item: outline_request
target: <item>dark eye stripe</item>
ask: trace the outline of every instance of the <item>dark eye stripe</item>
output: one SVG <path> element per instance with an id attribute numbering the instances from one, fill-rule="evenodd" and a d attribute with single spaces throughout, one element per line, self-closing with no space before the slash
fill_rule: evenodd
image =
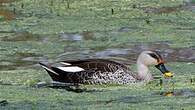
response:
<path id="1" fill-rule="evenodd" d="M 157 54 L 156 56 L 154 53 L 153 53 L 148 53 L 150 56 L 158 60 Z"/>
<path id="2" fill-rule="evenodd" d="M 151 57 L 155 58 L 157 61 L 158 62 L 163 59 L 162 58 L 158 53 L 148 53 Z"/>

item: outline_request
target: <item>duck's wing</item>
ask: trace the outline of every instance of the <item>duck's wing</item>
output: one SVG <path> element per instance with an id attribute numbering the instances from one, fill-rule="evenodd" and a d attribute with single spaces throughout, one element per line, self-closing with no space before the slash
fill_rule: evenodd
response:
<path id="1" fill-rule="evenodd" d="M 129 69 L 124 65 L 113 61 L 101 59 L 88 59 L 86 60 L 77 60 L 79 61 L 72 60 L 59 62 L 57 65 L 46 65 L 42 63 L 40 63 L 42 66 L 49 74 L 54 81 L 64 82 L 69 83 L 81 83 L 85 80 L 87 80 L 91 78 L 94 73 L 101 73 L 105 74 L 110 72 L 114 73 L 115 72 L 119 69 L 123 69 L 123 71 L 127 71 Z"/>
<path id="2" fill-rule="evenodd" d="M 66 67 L 79 67 L 80 70 L 86 70 L 84 71 L 90 70 L 94 70 L 104 72 L 114 72 L 118 70 L 119 69 L 125 69 L 125 70 L 129 69 L 128 67 L 122 64 L 117 62 L 104 59 L 85 59 L 87 60 L 72 61 L 74 60 L 70 61 L 65 61 L 61 62 L 61 64 L 65 64 Z"/>

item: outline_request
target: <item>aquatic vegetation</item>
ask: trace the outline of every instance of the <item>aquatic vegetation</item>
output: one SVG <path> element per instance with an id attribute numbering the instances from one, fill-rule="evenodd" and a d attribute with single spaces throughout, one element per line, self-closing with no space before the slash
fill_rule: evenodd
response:
<path id="1" fill-rule="evenodd" d="M 141 40 L 146 42 L 155 41 L 168 41 L 173 42 L 172 46 L 177 47 L 187 47 L 195 45 L 191 42 L 195 40 L 191 36 L 194 32 L 190 29 L 193 29 L 194 19 L 195 14 L 188 10 L 182 8 L 181 10 L 173 12 L 163 12 L 159 14 L 151 13 L 145 11 L 151 8 L 158 8 L 154 10 L 170 10 L 171 7 L 182 6 L 183 2 L 179 0 L 174 1 L 170 2 L 168 0 L 164 1 L 152 2 L 142 1 L 131 1 L 109 2 L 105 0 L 101 2 L 95 0 L 88 3 L 84 0 L 78 1 L 49 1 L 43 0 L 39 1 L 33 0 L 21 0 L 16 2 L 12 2 L 10 6 L 6 7 L 15 12 L 17 16 L 18 20 L 11 21 L 7 24 L 4 22 L 0 22 L 0 24 L 4 24 L 2 29 L 9 32 L 12 31 L 27 31 L 31 33 L 40 34 L 53 34 L 67 32 L 80 33 L 78 32 L 89 31 L 95 33 L 94 36 L 101 39 L 105 38 L 109 39 L 111 43 L 117 42 L 115 45 L 119 43 L 126 44 L 133 41 L 135 42 Z M 126 32 L 116 32 L 123 27 L 129 27 L 134 27 Z M 117 36 L 123 36 L 122 38 Z"/>
<path id="2" fill-rule="evenodd" d="M 138 0 L 122 0 L 118 1 L 110 0 L 47 0 L 0 0 L 0 92 L 0 109 L 63 109 L 119 109 L 146 109 L 153 110 L 178 109 L 193 109 L 195 102 L 194 98 L 195 82 L 195 74 L 194 70 L 195 56 L 194 50 L 195 44 L 195 15 L 192 2 L 187 3 L 182 0 Z M 173 80 L 174 82 L 174 92 L 169 92 L 163 89 L 163 80 L 158 70 L 151 67 L 151 71 L 156 76 L 155 80 L 147 84 L 125 85 L 83 85 L 78 89 L 79 93 L 72 91 L 68 91 L 64 89 L 47 87 L 35 87 L 36 83 L 44 82 L 49 83 L 51 80 L 45 71 L 40 68 L 37 62 L 50 60 L 49 61 L 53 62 L 61 60 L 91 58 L 107 58 L 117 60 L 122 63 L 133 64 L 139 53 L 144 50 L 148 49 L 160 51 L 168 62 L 167 65 L 174 74 Z M 135 65 L 131 65 L 135 71 Z"/>

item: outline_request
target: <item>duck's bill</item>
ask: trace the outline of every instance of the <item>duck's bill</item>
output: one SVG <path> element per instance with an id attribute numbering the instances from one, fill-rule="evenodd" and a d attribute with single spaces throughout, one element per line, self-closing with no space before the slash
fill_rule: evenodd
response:
<path id="1" fill-rule="evenodd" d="M 162 63 L 159 64 L 154 66 L 157 68 L 162 72 L 165 78 L 168 78 L 173 77 L 173 73 L 167 70 L 164 64 Z"/>

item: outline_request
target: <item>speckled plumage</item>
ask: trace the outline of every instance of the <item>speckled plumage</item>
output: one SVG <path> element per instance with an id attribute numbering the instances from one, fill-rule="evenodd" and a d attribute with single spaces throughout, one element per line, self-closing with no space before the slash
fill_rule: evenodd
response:
<path id="1" fill-rule="evenodd" d="M 108 84 L 106 83 L 115 84 L 123 84 L 134 83 L 136 80 L 128 67 L 124 65 L 113 61 L 101 59 L 87 59 L 89 60 L 71 61 L 64 61 L 65 63 L 72 64 L 70 65 L 64 65 L 62 61 L 60 65 L 61 66 L 66 66 L 64 67 L 72 66 L 76 66 L 80 67 L 84 69 L 83 71 L 75 72 L 69 72 L 63 71 L 56 67 L 51 65 L 49 66 L 47 66 L 49 68 L 55 72 L 59 74 L 60 75 L 57 75 L 47 70 L 53 80 L 56 81 L 67 83 L 74 83 L 93 84 Z M 45 65 L 41 63 L 42 66 L 46 66 L 46 65 Z M 59 64 L 58 65 L 59 67 Z"/>

